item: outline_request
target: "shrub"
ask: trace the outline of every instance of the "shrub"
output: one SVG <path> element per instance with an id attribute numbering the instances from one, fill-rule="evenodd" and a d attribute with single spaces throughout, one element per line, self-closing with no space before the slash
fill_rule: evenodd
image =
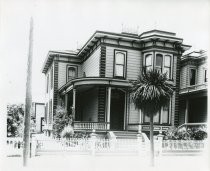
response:
<path id="1" fill-rule="evenodd" d="M 184 127 L 180 129 L 174 127 L 169 129 L 164 133 L 164 140 L 203 140 L 207 138 L 207 134 L 206 130 L 201 127 L 194 127 L 188 128 Z"/>

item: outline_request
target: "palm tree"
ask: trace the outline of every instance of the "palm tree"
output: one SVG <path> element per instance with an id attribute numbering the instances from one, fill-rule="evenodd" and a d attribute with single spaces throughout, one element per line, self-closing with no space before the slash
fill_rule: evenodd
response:
<path id="1" fill-rule="evenodd" d="M 168 83 L 167 74 L 165 73 L 163 74 L 156 70 L 148 70 L 150 71 L 143 70 L 142 76 L 141 74 L 136 81 L 132 81 L 131 96 L 132 99 L 136 108 L 141 110 L 145 112 L 144 113 L 150 117 L 150 142 L 151 162 L 151 166 L 154 166 L 154 152 L 153 131 L 153 118 L 161 109 L 163 107 L 167 106 L 173 93 L 173 86 L 169 81 Z"/>

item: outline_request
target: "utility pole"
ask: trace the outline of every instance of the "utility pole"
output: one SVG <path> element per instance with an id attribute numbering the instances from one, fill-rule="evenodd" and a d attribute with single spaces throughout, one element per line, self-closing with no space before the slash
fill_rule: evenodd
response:
<path id="1" fill-rule="evenodd" d="M 30 23 L 29 41 L 28 62 L 27 63 L 27 73 L 26 90 L 25 107 L 24 124 L 24 130 L 23 145 L 24 143 L 23 152 L 23 166 L 27 166 L 29 157 L 30 147 L 30 126 L 31 114 L 32 96 L 31 90 L 32 84 L 32 63 L 33 45 L 33 19 L 31 16 Z"/>

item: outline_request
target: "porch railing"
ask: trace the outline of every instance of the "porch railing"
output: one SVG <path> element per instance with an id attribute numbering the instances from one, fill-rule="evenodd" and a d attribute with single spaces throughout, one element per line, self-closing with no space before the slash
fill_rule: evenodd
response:
<path id="1" fill-rule="evenodd" d="M 94 130 L 92 129 L 99 130 L 108 130 L 109 128 L 109 123 L 107 122 L 85 122 L 75 121 L 74 124 L 74 129 L 77 130 L 82 130 L 80 129 L 87 130 Z"/>

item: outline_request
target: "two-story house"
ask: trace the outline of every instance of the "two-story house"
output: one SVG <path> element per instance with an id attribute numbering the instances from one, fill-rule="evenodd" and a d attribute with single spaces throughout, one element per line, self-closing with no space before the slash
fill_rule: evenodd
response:
<path id="1" fill-rule="evenodd" d="M 207 83 L 208 79 L 207 64 L 207 55 L 205 51 L 194 51 L 192 52 L 187 54 L 183 56 L 182 56 L 181 60 L 180 87 L 180 107 L 179 124 L 188 123 L 203 123 L 207 122 Z"/>
<path id="2" fill-rule="evenodd" d="M 169 126 L 179 125 L 179 93 L 181 58 L 184 51 L 188 50 L 191 46 L 183 44 L 183 39 L 176 37 L 175 33 L 157 30 L 144 32 L 140 35 L 128 33 L 116 33 L 100 31 L 95 32 L 81 49 L 77 51 L 49 51 L 42 70 L 46 77 L 46 118 L 47 124 L 46 128 L 50 133 L 52 130 L 53 116 L 58 105 L 63 105 L 68 111 L 72 110 L 75 119 L 74 126 L 74 130 L 90 130 L 94 129 L 97 131 L 122 130 L 136 130 L 149 131 L 149 119 L 142 111 L 135 109 L 134 105 L 130 97 L 129 89 L 130 85 L 129 80 L 136 80 L 138 76 L 142 71 L 143 66 L 149 69 L 157 69 L 161 72 L 166 72 L 169 79 L 176 88 L 170 102 L 169 106 L 162 109 L 154 118 L 155 130 L 166 130 Z"/>

